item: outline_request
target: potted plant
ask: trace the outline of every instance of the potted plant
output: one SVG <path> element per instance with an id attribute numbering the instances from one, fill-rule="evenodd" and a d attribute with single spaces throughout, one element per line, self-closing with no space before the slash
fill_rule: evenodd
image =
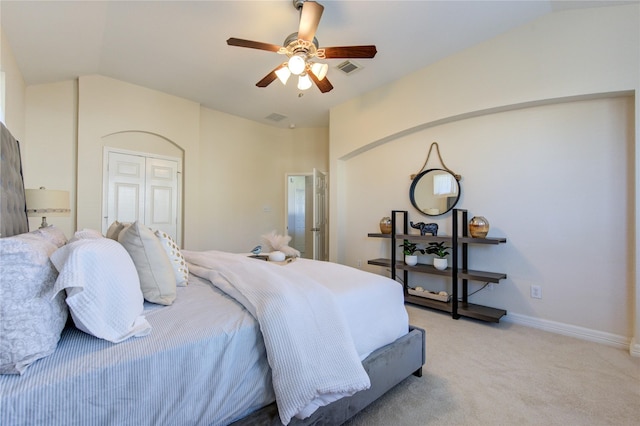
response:
<path id="1" fill-rule="evenodd" d="M 445 242 L 430 242 L 428 247 L 426 249 L 426 254 L 431 254 L 435 256 L 433 264 L 435 268 L 439 270 L 443 270 L 447 268 L 448 264 L 446 257 L 449 255 L 448 249 L 452 248 L 447 246 L 446 247 Z"/>
<path id="2" fill-rule="evenodd" d="M 402 247 L 403 249 L 405 263 L 408 265 L 413 266 L 417 264 L 417 254 L 415 253 L 425 254 L 425 250 L 417 247 L 417 244 L 405 239 L 399 247 Z"/>

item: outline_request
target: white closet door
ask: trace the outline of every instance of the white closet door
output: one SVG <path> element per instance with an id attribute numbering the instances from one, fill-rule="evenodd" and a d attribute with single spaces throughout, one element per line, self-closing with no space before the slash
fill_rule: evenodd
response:
<path id="1" fill-rule="evenodd" d="M 177 234 L 177 223 L 176 216 L 178 205 L 177 195 L 178 193 L 177 181 L 178 169 L 178 163 L 174 161 L 155 158 L 147 158 L 146 161 L 145 215 L 144 222 L 150 228 L 164 231 L 175 239 Z"/>
<path id="2" fill-rule="evenodd" d="M 139 221 L 154 230 L 161 230 L 166 232 L 180 244 L 178 229 L 179 175 L 179 162 L 175 160 L 163 159 L 141 155 L 108 151 L 108 177 L 106 185 L 106 191 L 107 215 L 103 224 L 103 233 L 107 231 L 108 226 L 115 221 L 126 222 Z"/>
<path id="3" fill-rule="evenodd" d="M 108 177 L 108 216 L 106 222 L 107 228 L 112 221 L 129 222 L 133 222 L 137 220 L 144 221 L 145 168 L 145 158 L 141 156 L 121 154 L 119 153 L 109 152 Z"/>

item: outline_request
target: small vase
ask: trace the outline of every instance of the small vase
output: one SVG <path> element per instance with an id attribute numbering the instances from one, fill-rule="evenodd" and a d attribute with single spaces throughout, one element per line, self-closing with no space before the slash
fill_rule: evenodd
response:
<path id="1" fill-rule="evenodd" d="M 391 234 L 392 228 L 392 222 L 390 217 L 383 217 L 380 222 L 380 230 L 382 234 Z"/>
<path id="2" fill-rule="evenodd" d="M 405 263 L 410 266 L 415 266 L 418 262 L 418 256 L 416 255 L 405 255 Z"/>
<path id="3" fill-rule="evenodd" d="M 476 238 L 485 238 L 488 233 L 490 225 L 488 221 L 485 217 L 481 216 L 474 216 L 469 223 L 469 230 L 471 237 Z"/>
<path id="4" fill-rule="evenodd" d="M 434 258 L 433 261 L 433 265 L 436 269 L 440 270 L 444 270 L 447 268 L 448 264 L 448 262 L 446 258 Z"/>

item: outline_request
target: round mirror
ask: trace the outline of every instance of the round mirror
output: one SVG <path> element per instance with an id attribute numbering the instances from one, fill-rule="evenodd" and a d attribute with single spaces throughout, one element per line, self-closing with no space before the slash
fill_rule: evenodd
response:
<path id="1" fill-rule="evenodd" d="M 410 200 L 413 206 L 420 212 L 428 216 L 436 216 L 444 214 L 450 211 L 457 203 L 460 197 L 460 186 L 454 175 L 448 171 L 443 169 L 429 169 L 418 174 L 414 179 L 410 188 Z"/>

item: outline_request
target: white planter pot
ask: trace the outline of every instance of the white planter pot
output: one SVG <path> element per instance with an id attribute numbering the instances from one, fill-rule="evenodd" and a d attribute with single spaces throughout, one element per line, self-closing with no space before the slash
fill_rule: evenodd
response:
<path id="1" fill-rule="evenodd" d="M 405 255 L 405 263 L 410 266 L 415 266 L 418 262 L 418 256 L 416 255 Z"/>
<path id="2" fill-rule="evenodd" d="M 448 264 L 447 259 L 445 258 L 434 258 L 433 262 L 433 266 L 437 269 L 440 270 L 444 270 L 447 268 Z"/>

